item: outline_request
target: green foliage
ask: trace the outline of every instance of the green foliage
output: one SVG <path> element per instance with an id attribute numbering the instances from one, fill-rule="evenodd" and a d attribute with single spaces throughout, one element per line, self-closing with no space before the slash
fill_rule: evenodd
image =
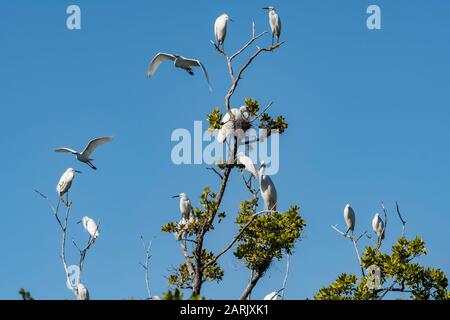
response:
<path id="1" fill-rule="evenodd" d="M 392 254 L 383 253 L 372 247 L 367 247 L 361 260 L 362 266 L 366 269 L 373 265 L 379 267 L 381 271 L 380 278 L 381 287 L 374 289 L 369 289 L 367 285 L 369 277 L 363 277 L 358 281 L 356 275 L 348 275 L 344 274 L 340 275 L 336 281 L 329 286 L 321 289 L 314 298 L 319 300 L 352 299 L 362 300 L 382 298 L 388 292 L 398 292 L 409 294 L 411 299 L 426 300 L 434 299 L 439 300 L 450 298 L 449 292 L 447 291 L 448 283 L 447 277 L 441 270 L 433 268 L 426 268 L 416 263 L 412 262 L 412 260 L 426 253 L 426 249 L 424 241 L 418 237 L 409 241 L 402 236 L 392 248 Z"/>
<path id="2" fill-rule="evenodd" d="M 216 263 L 213 263 L 213 264 L 207 267 L 203 270 L 204 278 L 208 281 L 215 281 L 219 282 L 223 278 L 224 272 L 222 268 Z M 206 250 L 203 250 L 201 259 L 205 265 L 211 261 L 215 260 L 215 255 L 211 252 L 207 252 Z"/>
<path id="3" fill-rule="evenodd" d="M 260 105 L 258 101 L 250 98 L 246 98 L 248 99 L 245 99 L 245 103 L 247 112 L 252 116 L 257 116 L 259 111 L 259 107 Z"/>
<path id="4" fill-rule="evenodd" d="M 252 223 L 246 228 L 238 242 L 239 244 L 234 254 L 239 259 L 243 259 L 247 267 L 260 273 L 264 273 L 267 269 L 274 258 L 281 259 L 284 253 L 290 254 L 294 245 L 305 225 L 304 221 L 299 214 L 299 207 L 293 205 L 287 212 L 283 213 L 279 212 L 271 213 L 265 213 L 256 217 Z M 241 231 L 253 217 L 259 199 L 255 198 L 243 202 L 240 207 L 240 212 L 235 222 L 240 226 Z"/>
<path id="5" fill-rule="evenodd" d="M 177 287 L 173 292 L 170 290 L 167 292 L 163 294 L 162 300 L 182 300 L 183 296 L 183 294 Z"/>
<path id="6" fill-rule="evenodd" d="M 21 296 L 23 300 L 34 300 L 29 291 L 24 290 L 26 289 L 21 288 L 18 293 L 19 293 L 20 297 Z"/>
<path id="7" fill-rule="evenodd" d="M 168 278 L 168 284 L 177 288 L 186 289 L 190 288 L 192 287 L 191 280 L 186 263 L 183 263 L 179 265 L 179 266 Z"/>
<path id="8" fill-rule="evenodd" d="M 209 130 L 217 130 L 221 128 L 222 126 L 221 121 L 223 116 L 218 107 L 214 107 L 213 111 L 209 114 L 207 115 L 207 119 L 210 125 Z"/>
<path id="9" fill-rule="evenodd" d="M 266 113 L 264 113 L 264 114 L 260 116 L 260 123 L 259 128 L 265 129 L 269 132 L 272 130 L 278 131 L 279 134 L 282 134 L 288 127 L 288 125 L 285 120 L 283 116 L 278 116 L 275 120 Z"/>

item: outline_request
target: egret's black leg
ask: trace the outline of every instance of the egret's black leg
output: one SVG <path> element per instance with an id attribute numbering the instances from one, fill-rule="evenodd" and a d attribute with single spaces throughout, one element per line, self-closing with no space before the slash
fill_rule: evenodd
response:
<path id="1" fill-rule="evenodd" d="M 190 75 L 194 75 L 194 74 L 191 68 L 187 68 L 185 69 Z"/>
<path id="2" fill-rule="evenodd" d="M 274 34 L 272 34 L 272 47 L 274 44 Z"/>
<path id="3" fill-rule="evenodd" d="M 88 161 L 87 163 L 93 170 L 97 170 L 97 168 L 90 162 L 92 161 Z"/>

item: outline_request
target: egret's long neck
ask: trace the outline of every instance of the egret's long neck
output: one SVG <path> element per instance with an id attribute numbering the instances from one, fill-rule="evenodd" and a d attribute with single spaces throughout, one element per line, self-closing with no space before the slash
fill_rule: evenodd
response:
<path id="1" fill-rule="evenodd" d="M 265 166 L 261 166 L 263 167 L 260 167 L 259 172 L 259 181 L 261 181 L 265 172 Z"/>

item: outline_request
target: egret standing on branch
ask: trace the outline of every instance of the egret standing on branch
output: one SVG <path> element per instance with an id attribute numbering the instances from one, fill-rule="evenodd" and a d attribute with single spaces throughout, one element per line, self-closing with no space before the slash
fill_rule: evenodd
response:
<path id="1" fill-rule="evenodd" d="M 255 166 L 253 162 L 250 157 L 246 156 L 244 153 L 240 152 L 236 157 L 236 158 L 240 164 L 244 165 L 245 169 L 249 172 L 256 178 L 259 176 Z"/>
<path id="2" fill-rule="evenodd" d="M 95 221 L 87 216 L 85 216 L 77 223 L 81 223 L 82 222 L 85 229 L 88 232 L 90 236 L 91 237 L 95 239 L 99 236 L 99 230 L 98 226 Z"/>
<path id="3" fill-rule="evenodd" d="M 278 43 L 281 33 L 281 20 L 273 6 L 269 6 L 269 7 L 262 8 L 269 11 L 269 23 L 271 28 L 272 34 L 272 47 L 274 44 L 274 37 L 276 37 Z"/>
<path id="4" fill-rule="evenodd" d="M 265 204 L 265 209 L 268 210 L 272 210 L 276 211 L 277 209 L 277 192 L 274 184 L 270 177 L 264 174 L 266 167 L 266 165 L 264 161 L 261 164 L 259 171 L 259 176 L 260 190 L 263 200 Z"/>
<path id="5" fill-rule="evenodd" d="M 90 158 L 90 157 L 93 151 L 100 145 L 107 142 L 112 141 L 112 137 L 100 137 L 102 138 L 97 138 L 90 141 L 85 148 L 81 153 L 72 149 L 68 148 L 58 148 L 53 151 L 58 152 L 62 152 L 71 153 L 75 155 L 76 155 L 77 159 L 78 160 L 89 165 L 92 169 L 96 170 L 97 168 L 93 165 L 91 161 L 94 160 Z"/>
<path id="6" fill-rule="evenodd" d="M 214 28 L 214 32 L 217 43 L 216 46 L 219 50 L 220 47 L 218 46 L 222 45 L 222 52 L 224 49 L 224 42 L 226 37 L 227 31 L 227 25 L 228 21 L 234 21 L 226 14 L 221 14 L 215 21 Z"/>
<path id="7" fill-rule="evenodd" d="M 165 53 L 160 52 L 153 58 L 149 66 L 147 73 L 147 77 L 152 77 L 155 73 L 161 63 L 161 62 L 169 60 L 174 62 L 175 67 L 183 69 L 191 75 L 195 75 L 191 67 L 200 67 L 203 71 L 207 80 L 210 91 L 212 90 L 208 74 L 206 69 L 202 63 L 199 60 L 186 58 L 178 55 Z"/>
<path id="8" fill-rule="evenodd" d="M 347 230 L 346 232 L 347 234 L 350 230 L 353 233 L 355 226 L 355 213 L 352 207 L 348 204 L 347 204 L 344 209 L 344 219 L 347 226 Z"/>
<path id="9" fill-rule="evenodd" d="M 245 133 L 251 126 L 251 121 L 250 116 L 247 110 L 247 106 L 243 105 L 239 109 L 233 108 L 223 116 L 221 123 L 222 127 L 219 131 L 217 138 L 217 140 L 220 144 L 224 142 L 228 136 L 236 134 L 238 142 L 239 144 L 243 138 Z"/>
<path id="10" fill-rule="evenodd" d="M 188 197 L 185 193 L 181 193 L 178 195 L 176 195 L 171 198 L 180 198 L 180 204 L 179 202 L 180 211 L 182 216 L 178 224 L 178 227 L 179 231 L 175 233 L 175 236 L 177 240 L 184 238 L 186 230 L 189 226 L 190 223 L 194 222 L 194 215 L 193 211 L 192 206 Z"/>
<path id="11" fill-rule="evenodd" d="M 72 184 L 74 177 L 74 173 L 81 173 L 81 171 L 78 171 L 72 168 L 68 168 L 61 177 L 56 187 L 56 190 L 59 196 L 59 198 L 62 198 L 69 190 Z"/>
<path id="12" fill-rule="evenodd" d="M 385 235 L 385 225 L 383 221 L 379 215 L 379 213 L 376 213 L 372 221 L 372 227 L 374 231 L 381 240 L 383 240 Z"/>

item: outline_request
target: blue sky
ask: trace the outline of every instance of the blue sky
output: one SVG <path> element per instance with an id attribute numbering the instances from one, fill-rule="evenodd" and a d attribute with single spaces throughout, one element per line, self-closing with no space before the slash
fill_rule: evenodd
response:
<path id="1" fill-rule="evenodd" d="M 86 233 L 74 222 L 86 214 L 102 222 L 102 235 L 87 258 L 83 278 L 94 299 L 146 298 L 143 269 L 137 264 L 144 257 L 139 237 L 154 238 L 150 280 L 153 293 L 158 295 L 167 290 L 166 278 L 171 268 L 181 262 L 181 252 L 172 235 L 161 234 L 160 228 L 165 223 L 179 218 L 178 203 L 171 195 L 185 191 L 195 205 L 204 186 L 218 187 L 218 179 L 202 165 L 175 166 L 170 160 L 171 132 L 177 128 L 193 129 L 194 120 L 203 120 L 214 105 L 222 107 L 229 80 L 224 60 L 211 47 L 214 19 L 225 11 L 237 21 L 230 26 L 226 44 L 229 51 L 238 49 L 248 38 L 253 19 L 259 29 L 268 29 L 267 14 L 259 8 L 269 4 L 264 1 L 200 1 L 187 5 L 186 1 L 158 2 L 140 0 L 126 1 L 19 1 L 0 3 L 0 145 L 3 151 L 0 160 L 1 263 L 0 299 L 16 299 L 18 289 L 25 286 L 36 298 L 47 299 L 73 298 L 67 287 L 59 255 L 60 233 L 46 205 L 33 191 L 34 187 L 55 198 L 55 185 L 65 169 L 71 165 L 84 171 L 74 182 L 71 192 L 75 205 L 71 218 L 70 238 L 86 239 Z M 420 261 L 426 265 L 438 267 L 450 274 L 449 237 L 450 217 L 448 203 L 450 172 L 449 130 L 450 74 L 449 2 L 443 1 L 360 1 L 292 1 L 271 1 L 282 17 L 285 46 L 275 53 L 262 56 L 250 67 L 232 101 L 237 106 L 248 96 L 266 103 L 273 100 L 272 113 L 286 116 L 289 128 L 281 140 L 280 171 L 273 179 L 278 189 L 280 208 L 286 209 L 292 204 L 299 204 L 308 225 L 292 259 L 286 298 L 299 299 L 310 297 L 342 272 L 359 273 L 352 244 L 340 237 L 330 227 L 333 223 L 343 225 L 342 210 L 349 201 L 357 212 L 357 231 L 371 230 L 370 221 L 383 199 L 391 213 L 385 249 L 401 234 L 401 226 L 393 211 L 395 200 L 399 202 L 407 224 L 407 235 L 424 237 L 429 254 Z M 164 64 L 152 80 L 145 77 L 146 68 L 152 56 L 159 51 L 173 52 L 200 58 L 209 70 L 214 90 L 210 93 L 201 74 L 192 78 L 183 72 Z M 235 233 L 234 219 L 239 202 L 248 196 L 238 174 L 234 172 L 223 203 L 229 218 L 207 237 L 207 246 L 213 250 L 221 249 Z M 219 261 L 226 271 L 223 284 L 206 284 L 204 294 L 208 298 L 238 298 L 249 277 L 249 271 L 230 254 Z M 115 140 L 98 151 L 94 158 L 99 170 L 94 172 L 68 155 L 52 153 L 53 148 L 63 146 L 82 148 L 91 137 L 113 135 Z M 284 273 L 284 261 L 274 264 L 256 288 L 253 297 L 258 298 L 280 287 Z M 379 4 L 382 10 L 382 31 L 369 31 L 366 27 L 366 9 L 369 4 Z M 82 12 L 82 30 L 66 30 L 66 7 L 71 4 L 80 5 Z M 76 263 L 76 252 L 69 242 L 69 262 Z M 267 36 L 260 43 L 270 43 Z"/>

